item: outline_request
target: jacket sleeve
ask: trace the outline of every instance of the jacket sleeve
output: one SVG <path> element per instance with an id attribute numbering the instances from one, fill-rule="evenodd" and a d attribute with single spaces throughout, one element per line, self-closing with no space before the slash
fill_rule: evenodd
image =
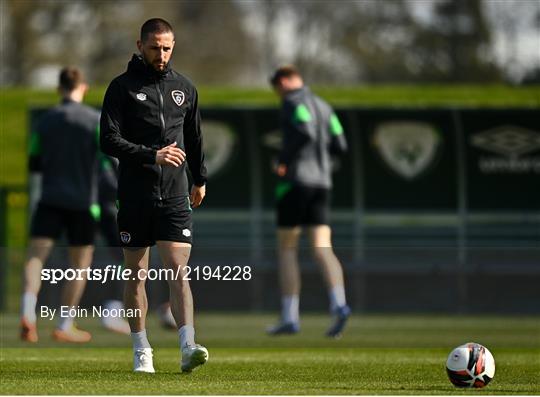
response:
<path id="1" fill-rule="evenodd" d="M 124 104 L 124 97 L 120 85 L 114 80 L 109 86 L 106 92 L 103 103 L 100 124 L 100 147 L 103 153 L 122 160 L 146 164 L 155 164 L 156 150 L 150 148 L 140 144 L 136 144 L 129 141 L 124 138 L 125 133 L 123 120 L 124 118 L 123 110 Z"/>
<path id="2" fill-rule="evenodd" d="M 42 172 L 41 165 L 41 136 L 38 131 L 33 131 L 30 136 L 29 149 L 29 160 L 28 167 L 30 172 Z"/>
<path id="3" fill-rule="evenodd" d="M 193 98 L 191 108 L 186 116 L 184 128 L 184 141 L 188 165 L 193 181 L 196 186 L 201 186 L 205 184 L 207 180 L 207 171 L 205 163 L 205 156 L 203 150 L 203 139 L 201 131 L 201 119 L 198 107 L 198 94 L 195 88 L 193 90 Z"/>
<path id="4" fill-rule="evenodd" d="M 279 155 L 279 163 L 289 165 L 293 159 L 297 156 L 300 151 L 312 138 L 310 133 L 309 124 L 313 119 L 306 106 L 302 104 L 295 104 L 287 102 L 283 104 L 282 117 L 283 139 L 282 149 Z"/>
<path id="5" fill-rule="evenodd" d="M 330 117 L 329 122 L 329 131 L 331 135 L 330 145 L 329 149 L 332 154 L 341 154 L 345 153 L 348 149 L 348 147 L 343 128 L 336 114 L 333 112 Z"/>

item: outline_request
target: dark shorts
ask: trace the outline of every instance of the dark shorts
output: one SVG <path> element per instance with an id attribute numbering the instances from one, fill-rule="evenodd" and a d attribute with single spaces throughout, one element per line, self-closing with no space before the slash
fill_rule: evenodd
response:
<path id="1" fill-rule="evenodd" d="M 101 212 L 99 223 L 99 231 L 104 239 L 107 246 L 112 247 L 121 247 L 120 240 L 118 231 L 117 220 L 117 214 L 118 210 L 115 202 L 108 201 L 106 202 L 100 202 Z"/>
<path id="2" fill-rule="evenodd" d="M 141 248 L 155 245 L 156 241 L 169 241 L 182 242 L 192 244 L 192 223 L 191 210 L 188 196 L 166 199 L 159 201 L 119 201 L 118 224 L 121 247 Z"/>
<path id="3" fill-rule="evenodd" d="M 61 237 L 63 231 L 66 231 L 68 244 L 71 246 L 77 246 L 90 245 L 94 244 L 97 223 L 89 210 L 73 210 L 57 207 L 43 203 L 39 203 L 32 220 L 31 231 L 31 237 L 36 238 L 41 237 L 50 238 L 55 240 Z"/>
<path id="4" fill-rule="evenodd" d="M 294 185 L 287 186 L 285 183 L 278 187 L 282 196 L 277 200 L 277 223 L 279 227 L 292 227 L 302 225 L 306 226 L 327 225 L 329 221 L 330 191 L 324 188 L 318 188 Z"/>

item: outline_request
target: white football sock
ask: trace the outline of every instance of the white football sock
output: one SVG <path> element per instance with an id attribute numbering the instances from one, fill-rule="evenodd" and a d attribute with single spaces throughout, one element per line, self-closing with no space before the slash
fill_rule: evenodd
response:
<path id="1" fill-rule="evenodd" d="M 147 338 L 147 335 L 146 330 L 143 330 L 139 332 L 131 332 L 131 336 L 134 350 L 139 349 L 147 348 L 151 348 L 150 344 Z"/>
<path id="2" fill-rule="evenodd" d="M 37 301 L 37 296 L 34 294 L 29 292 L 25 292 L 22 297 L 21 304 L 21 310 L 22 316 L 24 316 L 29 322 L 34 323 L 36 322 L 36 312 L 35 312 Z"/>
<path id="3" fill-rule="evenodd" d="M 60 317 L 59 319 L 57 328 L 61 330 L 66 331 L 72 328 L 74 320 L 74 317 L 68 316 L 64 316 L 66 317 Z"/>
<path id="4" fill-rule="evenodd" d="M 195 331 L 193 325 L 185 325 L 181 327 L 180 327 L 178 331 L 180 341 L 180 345 L 181 349 L 182 349 L 188 345 L 194 346 L 195 344 L 195 338 L 194 340 Z"/>
<path id="5" fill-rule="evenodd" d="M 282 302 L 282 323 L 299 323 L 299 295 L 289 295 L 287 296 L 283 296 L 281 300 Z"/>
<path id="6" fill-rule="evenodd" d="M 119 310 L 124 309 L 124 306 L 122 301 L 118 300 L 106 300 L 104 303 L 104 308 L 110 310 L 115 310 L 115 309 L 119 311 Z"/>
<path id="7" fill-rule="evenodd" d="M 341 307 L 346 305 L 346 301 L 345 290 L 343 285 L 337 285 L 339 286 L 334 286 L 329 292 L 330 305 L 330 309 L 331 313 L 334 313 L 337 308 Z"/>

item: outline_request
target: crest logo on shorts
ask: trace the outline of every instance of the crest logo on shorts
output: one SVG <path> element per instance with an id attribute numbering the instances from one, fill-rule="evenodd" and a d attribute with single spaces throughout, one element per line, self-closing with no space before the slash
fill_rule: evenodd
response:
<path id="1" fill-rule="evenodd" d="M 145 101 L 147 99 L 147 95 L 144 93 L 138 93 L 136 96 L 137 99 L 141 101 Z"/>
<path id="2" fill-rule="evenodd" d="M 188 229 L 183 229 L 182 234 L 186 237 L 190 237 L 191 235 L 191 231 Z"/>
<path id="3" fill-rule="evenodd" d="M 182 91 L 178 90 L 173 90 L 171 93 L 172 97 L 174 101 L 179 107 L 183 104 L 185 99 L 185 95 Z"/>
<path id="4" fill-rule="evenodd" d="M 127 244 L 131 241 L 131 237 L 130 233 L 122 231 L 121 233 L 120 231 L 120 238 L 122 243 Z"/>

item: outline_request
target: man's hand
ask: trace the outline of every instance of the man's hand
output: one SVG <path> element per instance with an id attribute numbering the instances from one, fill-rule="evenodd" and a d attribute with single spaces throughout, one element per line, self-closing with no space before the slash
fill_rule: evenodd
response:
<path id="1" fill-rule="evenodd" d="M 287 171 L 287 167 L 285 164 L 279 163 L 281 164 L 278 164 L 275 171 L 276 173 L 279 177 L 283 177 L 286 175 Z"/>
<path id="2" fill-rule="evenodd" d="M 178 167 L 185 161 L 186 156 L 185 152 L 178 148 L 176 148 L 177 143 L 175 142 L 161 149 L 156 152 L 156 164 L 161 165 L 168 165 Z"/>
<path id="3" fill-rule="evenodd" d="M 206 185 L 200 186 L 193 185 L 191 190 L 190 199 L 190 204 L 193 208 L 197 208 L 200 205 L 203 200 L 205 196 L 206 190 Z"/>

